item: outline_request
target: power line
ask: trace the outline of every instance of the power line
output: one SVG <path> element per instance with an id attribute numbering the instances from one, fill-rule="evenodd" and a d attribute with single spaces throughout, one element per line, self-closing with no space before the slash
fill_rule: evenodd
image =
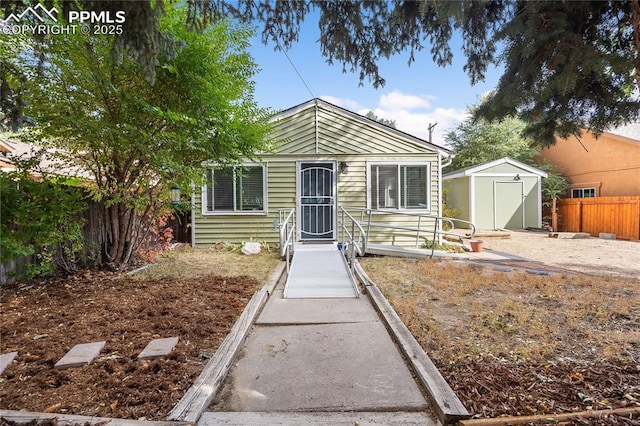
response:
<path id="1" fill-rule="evenodd" d="M 285 49 L 283 49 L 279 42 L 279 40 L 275 37 L 273 37 L 279 49 L 283 52 L 285 56 L 296 73 L 301 81 L 303 83 L 307 90 L 310 94 L 312 98 L 316 98 L 315 96 L 305 81 L 301 74 L 298 70 L 293 62 L 288 55 Z"/>

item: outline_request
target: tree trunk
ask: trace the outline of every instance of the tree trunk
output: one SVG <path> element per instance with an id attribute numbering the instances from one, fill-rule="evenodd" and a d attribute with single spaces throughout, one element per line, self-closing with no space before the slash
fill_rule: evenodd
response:
<path id="1" fill-rule="evenodd" d="M 133 248 L 139 244 L 138 238 L 141 238 L 140 226 L 136 226 L 137 220 L 137 215 L 135 209 L 128 207 L 123 203 L 116 203 L 106 208 L 106 219 L 104 224 L 106 237 L 104 243 L 103 262 L 109 269 L 116 270 L 120 270 L 127 266 L 131 259 L 133 252 Z"/>

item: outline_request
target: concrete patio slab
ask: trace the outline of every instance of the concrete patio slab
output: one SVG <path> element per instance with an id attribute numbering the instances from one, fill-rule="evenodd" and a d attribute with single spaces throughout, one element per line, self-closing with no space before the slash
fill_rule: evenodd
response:
<path id="1" fill-rule="evenodd" d="M 331 299 L 283 299 L 282 290 L 275 290 L 257 321 L 258 325 L 295 324 L 316 324 L 378 321 L 378 317 L 370 302 L 365 298 Z"/>
<path id="2" fill-rule="evenodd" d="M 414 411 L 426 409 L 427 404 L 420 390 L 382 323 L 378 321 L 363 323 L 256 327 L 249 336 L 241 356 L 227 378 L 222 390 L 213 401 L 208 411 L 247 411 L 251 412 L 276 411 Z"/>
<path id="3" fill-rule="evenodd" d="M 64 369 L 86 365 L 90 364 L 98 355 L 107 342 L 102 341 L 101 342 L 97 342 L 75 345 L 72 349 L 67 352 L 68 353 L 54 365 L 54 368 L 59 369 Z"/>
<path id="4" fill-rule="evenodd" d="M 138 355 L 137 359 L 153 359 L 163 357 L 169 355 L 175 346 L 178 342 L 179 338 L 177 337 L 170 337 L 168 338 L 155 339 L 148 343 L 144 350 Z"/>
<path id="5" fill-rule="evenodd" d="M 365 426 L 383 425 L 428 426 L 434 426 L 439 425 L 428 412 L 350 412 L 338 413 L 324 412 L 320 413 L 268 412 L 251 413 L 247 412 L 208 412 L 203 414 L 199 421 L 198 426 L 228 425 L 237 426 L 298 426 L 302 425 L 309 426 L 352 426 L 356 425 Z"/>

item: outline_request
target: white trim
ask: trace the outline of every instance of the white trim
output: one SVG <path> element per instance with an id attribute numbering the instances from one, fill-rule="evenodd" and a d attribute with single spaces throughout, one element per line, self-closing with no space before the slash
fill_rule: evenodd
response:
<path id="1" fill-rule="evenodd" d="M 206 182 L 201 188 L 201 212 L 203 216 L 221 216 L 230 215 L 237 216 L 239 215 L 246 216 L 268 215 L 268 182 L 267 163 L 247 162 L 231 166 L 235 169 L 237 167 L 261 167 L 263 176 L 263 206 L 262 210 L 230 210 L 208 211 L 207 206 L 208 202 L 207 198 L 208 186 Z M 235 205 L 236 195 L 236 177 L 234 172 L 233 179 L 233 199 Z M 214 169 L 219 166 L 214 166 L 210 167 Z"/>
<path id="2" fill-rule="evenodd" d="M 474 166 L 447 174 L 443 178 L 445 180 L 473 175 L 495 166 L 503 164 L 509 164 L 513 166 L 524 170 L 534 175 L 537 175 L 543 177 L 548 177 L 547 173 L 541 170 L 507 157 L 505 157 L 500 159 Z M 492 174 L 489 175 L 497 176 L 501 174 Z"/>
<path id="3" fill-rule="evenodd" d="M 598 197 L 598 188 L 594 186 L 578 186 L 580 185 L 574 186 L 573 185 L 569 188 L 570 194 L 570 198 L 593 198 Z M 594 194 L 594 197 L 584 197 L 584 191 L 586 190 L 593 190 Z M 573 197 L 573 191 L 578 190 L 582 191 L 582 197 Z"/>
<path id="4" fill-rule="evenodd" d="M 543 209 L 542 200 L 542 186 L 541 188 L 542 183 L 541 181 L 542 177 L 538 176 L 536 185 L 537 191 L 537 227 L 540 228 L 542 227 L 542 207 Z"/>
<path id="5" fill-rule="evenodd" d="M 383 209 L 388 211 L 409 212 L 427 212 L 431 213 L 433 211 L 432 188 L 432 161 L 366 161 L 366 181 L 367 197 L 366 204 L 368 209 L 372 209 L 371 189 L 371 167 L 375 165 L 385 165 L 389 166 L 393 165 L 397 167 L 397 177 L 398 193 L 397 208 L 391 208 Z M 426 200 L 428 204 L 428 207 L 423 209 L 415 208 L 404 208 L 401 206 L 402 194 L 402 190 L 400 187 L 400 166 L 426 166 L 427 170 L 426 195 Z M 438 206 L 442 203 L 438 202 Z"/>
<path id="6" fill-rule="evenodd" d="M 469 181 L 469 206 L 470 214 L 469 221 L 475 225 L 476 221 L 475 194 L 476 194 L 475 187 L 475 176 L 471 175 Z"/>
<path id="7" fill-rule="evenodd" d="M 523 173 L 513 172 L 515 173 L 474 173 L 474 176 L 481 177 L 514 177 L 518 174 L 521 178 L 524 177 L 533 177 L 537 178 L 541 177 L 541 176 L 537 174 Z"/>
<path id="8" fill-rule="evenodd" d="M 296 196 L 295 200 L 296 216 L 296 241 L 302 241 L 301 231 L 302 233 L 301 194 L 301 164 L 332 164 L 333 171 L 332 176 L 333 204 L 332 208 L 333 232 L 332 240 L 336 241 L 338 234 L 338 184 L 337 180 L 338 168 L 338 160 L 304 159 L 296 160 Z M 314 239 L 306 239 L 310 241 Z M 321 239 L 325 241 L 329 239 Z"/>

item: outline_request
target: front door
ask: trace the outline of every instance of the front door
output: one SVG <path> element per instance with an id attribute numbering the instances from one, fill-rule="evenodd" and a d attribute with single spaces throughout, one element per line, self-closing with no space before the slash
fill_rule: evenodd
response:
<path id="1" fill-rule="evenodd" d="M 300 240 L 335 240 L 335 228 L 336 204 L 335 189 L 336 185 L 335 178 L 335 162 L 300 162 L 299 166 L 298 183 L 298 212 L 300 235 Z"/>

